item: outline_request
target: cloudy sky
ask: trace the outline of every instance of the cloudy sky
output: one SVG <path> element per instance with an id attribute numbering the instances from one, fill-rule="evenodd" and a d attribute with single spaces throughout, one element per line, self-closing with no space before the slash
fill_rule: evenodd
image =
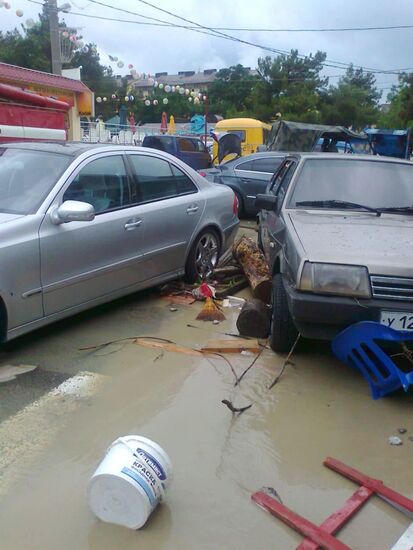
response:
<path id="1" fill-rule="evenodd" d="M 86 42 L 96 42 L 103 61 L 109 64 L 108 55 L 117 56 L 127 65 L 131 62 L 138 72 L 151 73 L 165 71 L 171 74 L 180 70 L 217 69 L 238 63 L 255 68 L 258 56 L 271 55 L 261 48 L 180 28 L 149 26 L 125 22 L 97 20 L 94 16 L 150 22 L 145 16 L 184 25 L 189 25 L 138 0 L 100 0 L 104 4 L 116 6 L 116 10 L 86 0 L 70 0 L 72 11 L 80 14 L 62 14 L 67 24 L 78 28 Z M 148 0 L 152 4 L 208 27 L 300 29 L 413 25 L 413 2 L 409 0 L 344 0 L 340 1 L 314 0 L 208 0 Z M 412 47 L 413 29 L 408 29 L 355 32 L 285 32 L 221 31 L 237 38 L 279 50 L 297 49 L 304 55 L 320 50 L 326 52 L 333 65 L 338 61 L 381 70 L 403 69 L 413 67 Z M 40 6 L 27 0 L 8 0 L 12 9 L 0 8 L 0 30 L 10 30 L 39 12 Z M 395 75 L 377 74 L 377 82 L 384 95 L 397 79 Z M 326 66 L 325 75 L 333 75 L 330 82 L 334 83 L 343 70 Z M 119 8 L 141 15 L 136 15 L 120 12 Z M 23 17 L 17 17 L 16 10 L 23 10 Z M 113 64 L 116 73 L 122 72 Z M 65 0 L 59 0 L 61 6 Z"/>

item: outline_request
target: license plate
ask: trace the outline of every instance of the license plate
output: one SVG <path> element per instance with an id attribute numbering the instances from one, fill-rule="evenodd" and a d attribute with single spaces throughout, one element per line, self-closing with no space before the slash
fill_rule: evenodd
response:
<path id="1" fill-rule="evenodd" d="M 381 311 L 380 323 L 384 325 L 388 326 L 396 330 L 402 330 L 413 331 L 413 313 L 400 312 L 388 311 Z"/>

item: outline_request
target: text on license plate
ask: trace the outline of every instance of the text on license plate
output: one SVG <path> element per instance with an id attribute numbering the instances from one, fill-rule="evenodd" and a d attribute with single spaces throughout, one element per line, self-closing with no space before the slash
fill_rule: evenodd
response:
<path id="1" fill-rule="evenodd" d="M 406 330 L 413 331 L 413 313 L 400 312 L 386 311 L 381 311 L 380 323 L 384 325 L 388 326 L 396 330 Z"/>

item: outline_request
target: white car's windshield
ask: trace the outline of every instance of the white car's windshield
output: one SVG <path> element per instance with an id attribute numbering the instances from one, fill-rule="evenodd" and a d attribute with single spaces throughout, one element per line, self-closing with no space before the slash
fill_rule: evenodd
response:
<path id="1" fill-rule="evenodd" d="M 27 214 L 35 212 L 70 162 L 70 157 L 43 151 L 18 149 L 0 147 L 0 212 L 16 214 Z"/>
<path id="2" fill-rule="evenodd" d="M 381 161 L 348 159 L 326 159 L 307 159 L 299 176 L 292 195 L 289 206 L 293 207 L 319 208 L 319 207 L 339 209 L 345 208 L 352 209 L 363 209 L 392 210 L 413 210 L 413 165 Z"/>

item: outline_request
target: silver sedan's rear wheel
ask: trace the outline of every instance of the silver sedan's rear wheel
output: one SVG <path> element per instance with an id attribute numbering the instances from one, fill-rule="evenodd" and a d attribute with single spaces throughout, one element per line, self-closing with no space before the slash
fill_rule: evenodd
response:
<path id="1" fill-rule="evenodd" d="M 211 273 L 218 263 L 220 252 L 220 241 L 217 234 L 214 230 L 210 229 L 204 231 L 198 236 L 193 245 L 189 254 L 186 266 L 186 277 L 187 281 L 193 283 L 206 277 L 211 274 Z"/>

